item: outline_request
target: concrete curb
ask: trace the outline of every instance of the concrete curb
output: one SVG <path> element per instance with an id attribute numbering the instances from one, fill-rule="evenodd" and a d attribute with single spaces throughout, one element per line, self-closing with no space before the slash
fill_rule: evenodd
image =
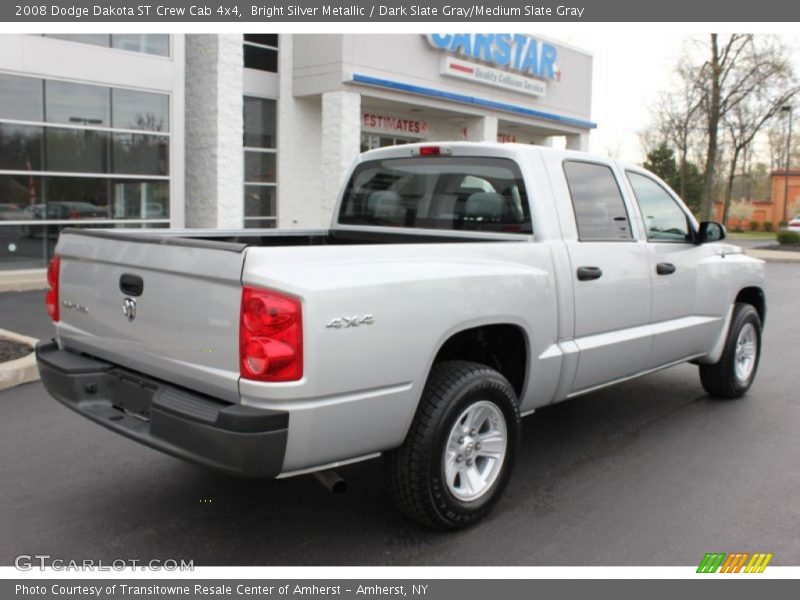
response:
<path id="1" fill-rule="evenodd" d="M 800 263 L 800 252 L 771 250 L 755 249 L 745 249 L 745 253 L 749 256 L 771 262 L 789 262 Z"/>
<path id="2" fill-rule="evenodd" d="M 0 391 L 7 389 L 26 383 L 35 381 L 39 379 L 39 374 L 36 362 L 35 354 L 31 353 L 21 358 L 14 360 L 0 363 Z M 39 341 L 35 338 L 21 335 L 4 329 L 0 329 L 0 336 L 9 339 L 23 343 L 33 348 Z"/>
<path id="3" fill-rule="evenodd" d="M 32 269 L 30 270 L 21 270 L 0 272 L 0 292 L 15 291 L 25 291 L 43 289 L 47 289 L 46 270 L 42 269 Z"/>

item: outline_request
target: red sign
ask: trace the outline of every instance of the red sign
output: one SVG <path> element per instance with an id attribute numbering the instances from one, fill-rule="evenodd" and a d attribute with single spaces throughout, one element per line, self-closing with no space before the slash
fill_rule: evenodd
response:
<path id="1" fill-rule="evenodd" d="M 497 133 L 497 141 L 501 143 L 516 143 L 517 139 L 516 135 L 511 134 Z"/>
<path id="2" fill-rule="evenodd" d="M 429 130 L 429 126 L 427 122 L 386 115 L 382 115 L 371 113 L 363 113 L 362 118 L 362 128 L 377 129 L 396 133 L 419 134 L 427 133 Z"/>

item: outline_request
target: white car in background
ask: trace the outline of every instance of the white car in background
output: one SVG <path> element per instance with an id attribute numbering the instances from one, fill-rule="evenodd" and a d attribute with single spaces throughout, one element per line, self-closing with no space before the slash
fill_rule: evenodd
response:
<path id="1" fill-rule="evenodd" d="M 800 232 L 800 214 L 792 218 L 788 223 L 785 230 L 791 231 Z"/>
<path id="2" fill-rule="evenodd" d="M 21 220 L 25 216 L 22 210 L 18 205 L 10 203 L 0 203 L 0 220 L 11 221 L 17 220 Z"/>

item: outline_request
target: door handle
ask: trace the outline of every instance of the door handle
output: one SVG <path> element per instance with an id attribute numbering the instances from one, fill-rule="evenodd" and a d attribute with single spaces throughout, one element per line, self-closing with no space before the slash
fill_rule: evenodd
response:
<path id="1" fill-rule="evenodd" d="M 577 276 L 578 280 L 583 281 L 594 280 L 599 279 L 602 275 L 602 271 L 599 267 L 591 266 L 586 266 L 577 268 Z"/>
<path id="2" fill-rule="evenodd" d="M 676 269 L 675 265 L 671 263 L 658 263 L 656 267 L 656 271 L 658 275 L 668 275 L 674 273 Z"/>

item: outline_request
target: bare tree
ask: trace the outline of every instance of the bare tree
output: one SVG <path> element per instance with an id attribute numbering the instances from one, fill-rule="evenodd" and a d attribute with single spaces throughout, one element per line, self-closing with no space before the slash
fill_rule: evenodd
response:
<path id="1" fill-rule="evenodd" d="M 721 40 L 719 34 L 711 33 L 709 41 L 710 58 L 697 71 L 697 85 L 704 89 L 704 97 L 702 102 L 705 118 L 707 140 L 705 162 L 705 177 L 701 208 L 702 219 L 710 219 L 714 197 L 714 190 L 719 152 L 719 136 L 720 124 L 727 113 L 735 108 L 752 90 L 758 74 L 757 61 L 748 61 L 752 64 L 742 65 L 743 59 L 747 56 L 753 54 L 753 34 L 733 34 Z"/>
<path id="2" fill-rule="evenodd" d="M 788 115 L 779 119 L 775 119 L 769 126 L 767 132 L 767 136 L 769 152 L 769 162 L 771 170 L 784 170 L 786 162 L 786 155 L 788 128 Z M 790 143 L 791 153 L 791 164 L 797 164 L 800 160 L 800 131 L 794 132 Z"/>
<path id="3" fill-rule="evenodd" d="M 800 89 L 796 81 L 792 81 L 793 76 L 791 66 L 776 46 L 760 54 L 767 76 L 755 90 L 725 114 L 723 121 L 730 146 L 730 153 L 724 199 L 723 223 L 727 221 L 736 171 L 740 158 L 746 163 L 747 151 L 756 136 L 764 127 Z"/>
<path id="4" fill-rule="evenodd" d="M 720 188 L 724 189 L 726 213 L 730 203 L 730 189 L 741 159 L 759 132 L 780 107 L 798 91 L 797 82 L 787 57 L 791 55 L 784 45 L 775 38 L 750 34 L 733 34 L 725 36 L 711 33 L 706 43 L 699 39 L 694 41 L 694 50 L 681 63 L 679 70 L 683 79 L 678 91 L 685 94 L 686 106 L 694 107 L 694 111 L 680 110 L 688 120 L 684 124 L 665 117 L 663 121 L 670 124 L 671 141 L 680 152 L 687 152 L 682 157 L 684 162 L 691 149 L 691 144 L 676 142 L 674 138 L 682 138 L 685 142 L 696 128 L 698 116 L 702 120 L 704 177 L 700 215 L 702 219 L 709 219 Z M 727 179 L 724 185 L 719 176 L 719 166 L 722 162 L 723 146 L 728 160 Z M 701 63 L 691 57 L 704 54 L 708 57 Z"/>
<path id="5" fill-rule="evenodd" d="M 685 56 L 679 64 L 675 74 L 677 86 L 672 90 L 662 95 L 659 110 L 661 115 L 662 139 L 667 140 L 677 150 L 678 168 L 680 175 L 680 188 L 679 193 L 682 198 L 686 195 L 687 165 L 688 155 L 695 139 L 703 96 L 702 90 L 694 79 L 690 62 Z"/>

